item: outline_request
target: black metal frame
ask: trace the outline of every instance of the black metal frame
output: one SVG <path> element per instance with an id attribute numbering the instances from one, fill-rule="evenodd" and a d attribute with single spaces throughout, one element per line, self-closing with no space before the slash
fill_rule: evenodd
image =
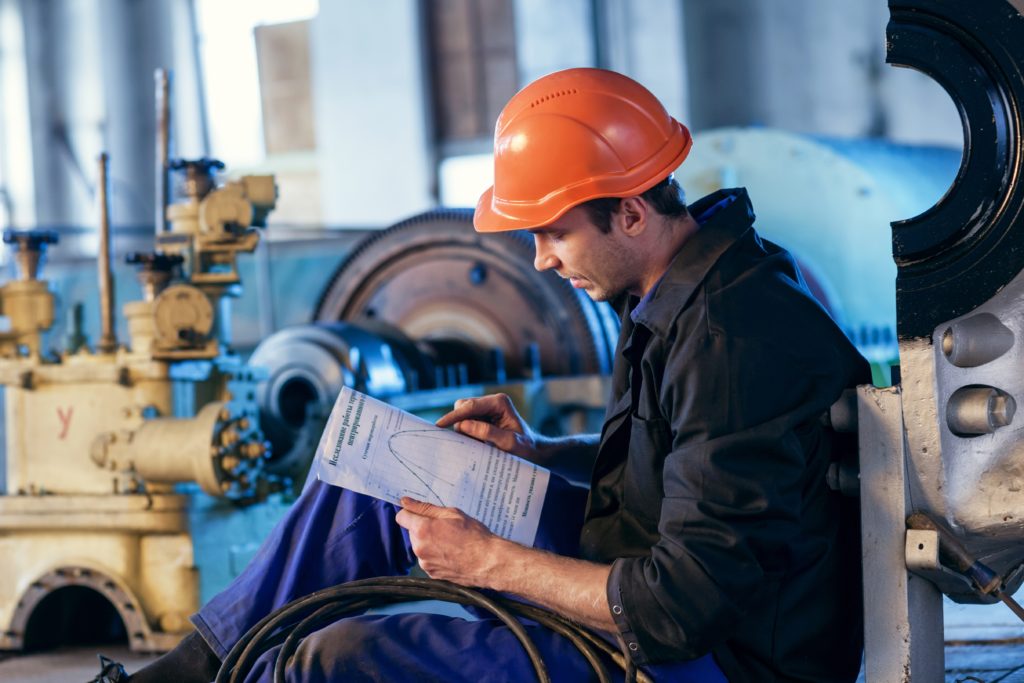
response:
<path id="1" fill-rule="evenodd" d="M 952 186 L 937 204 L 919 216 L 893 223 L 893 255 L 898 267 L 897 286 L 898 333 L 901 339 L 930 337 L 937 325 L 969 312 L 993 296 L 1024 268 L 1024 187 L 1019 180 L 1024 169 L 1024 4 L 1017 0 L 889 0 L 891 18 L 887 30 L 887 63 L 919 69 L 942 85 L 956 104 L 963 123 L 965 141 L 962 165 Z"/>

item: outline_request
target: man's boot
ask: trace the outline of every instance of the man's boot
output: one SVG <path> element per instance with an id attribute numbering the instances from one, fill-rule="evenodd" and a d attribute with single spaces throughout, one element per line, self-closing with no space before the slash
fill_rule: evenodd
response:
<path id="1" fill-rule="evenodd" d="M 122 665 L 100 655 L 101 671 L 90 683 L 208 683 L 215 678 L 221 664 L 220 660 L 198 632 L 192 631 L 172 650 L 130 676 L 125 671 Z"/>

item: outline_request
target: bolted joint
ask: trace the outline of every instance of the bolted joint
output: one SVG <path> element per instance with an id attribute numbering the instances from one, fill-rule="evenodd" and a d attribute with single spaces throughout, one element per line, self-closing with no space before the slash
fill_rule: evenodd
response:
<path id="1" fill-rule="evenodd" d="M 1014 419 L 1016 404 L 1012 396 L 997 388 L 986 386 L 966 386 L 955 391 L 948 401 L 946 411 L 947 424 L 951 432 L 959 436 L 967 437 L 993 433 L 998 429 L 1009 425 Z"/>

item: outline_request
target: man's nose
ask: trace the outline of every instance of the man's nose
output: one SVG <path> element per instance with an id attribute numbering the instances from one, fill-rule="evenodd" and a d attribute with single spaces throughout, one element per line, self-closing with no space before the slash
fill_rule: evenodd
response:
<path id="1" fill-rule="evenodd" d="M 542 271 L 557 267 L 558 260 L 539 236 L 535 236 L 535 255 L 534 266 L 537 271 Z"/>

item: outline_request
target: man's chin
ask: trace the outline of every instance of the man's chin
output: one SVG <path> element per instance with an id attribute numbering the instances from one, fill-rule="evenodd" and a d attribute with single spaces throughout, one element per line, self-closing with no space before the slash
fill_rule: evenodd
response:
<path id="1" fill-rule="evenodd" d="M 593 281 L 581 278 L 578 280 L 575 278 L 567 278 L 575 289 L 583 290 L 594 302 L 602 302 L 609 301 L 615 298 L 619 294 L 616 292 L 611 292 L 597 286 Z"/>
<path id="2" fill-rule="evenodd" d="M 602 289 L 598 289 L 592 286 L 584 290 L 591 299 L 596 302 L 606 302 L 615 298 L 615 294 Z"/>

